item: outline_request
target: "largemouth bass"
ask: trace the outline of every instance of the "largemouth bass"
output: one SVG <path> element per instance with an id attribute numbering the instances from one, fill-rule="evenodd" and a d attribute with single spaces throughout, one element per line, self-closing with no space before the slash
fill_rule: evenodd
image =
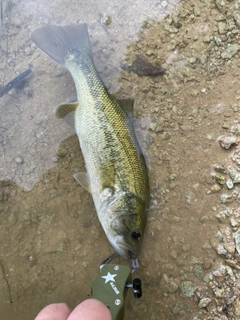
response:
<path id="1" fill-rule="evenodd" d="M 146 222 L 146 213 L 149 197 L 149 185 L 146 164 L 135 135 L 133 127 L 131 107 L 124 108 L 122 104 L 109 94 L 94 66 L 91 46 L 87 29 L 86 24 L 70 25 L 62 27 L 49 25 L 35 30 L 31 36 L 36 45 L 56 61 L 70 71 L 75 83 L 77 94 L 77 101 L 60 105 L 56 111 L 57 118 L 63 118 L 74 128 L 78 136 L 87 171 L 87 173 L 76 173 L 74 176 L 79 183 L 91 193 L 99 219 L 108 239 L 116 251 L 125 259 L 134 259 L 138 256 Z"/>

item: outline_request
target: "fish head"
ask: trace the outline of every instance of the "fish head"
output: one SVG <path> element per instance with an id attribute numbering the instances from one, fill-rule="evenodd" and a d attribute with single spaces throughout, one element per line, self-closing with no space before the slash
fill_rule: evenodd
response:
<path id="1" fill-rule="evenodd" d="M 139 253 L 146 223 L 146 205 L 139 198 L 129 191 L 125 191 L 109 192 L 109 190 L 104 194 L 108 193 L 108 197 L 104 199 L 105 202 L 99 217 L 108 239 L 117 252 L 125 259 L 136 259 Z"/>

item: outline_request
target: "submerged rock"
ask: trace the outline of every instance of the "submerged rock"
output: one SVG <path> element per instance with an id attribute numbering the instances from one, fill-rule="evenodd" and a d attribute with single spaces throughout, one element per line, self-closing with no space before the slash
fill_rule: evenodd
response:
<path id="1" fill-rule="evenodd" d="M 207 298 L 202 298 L 199 302 L 198 307 L 201 308 L 205 308 L 211 303 L 212 299 L 210 298 L 209 298 L 205 297 Z"/>
<path id="2" fill-rule="evenodd" d="M 169 293 L 173 293 L 178 290 L 178 286 L 172 279 L 168 278 L 167 274 L 163 274 L 163 275 L 160 281 L 160 288 L 165 292 Z"/>
<path id="3" fill-rule="evenodd" d="M 139 55 L 137 55 L 136 59 L 133 61 L 132 66 L 128 65 L 124 63 L 120 66 L 123 66 L 121 67 L 129 71 L 131 71 L 141 76 L 146 76 L 153 75 L 151 76 L 163 74 L 165 71 L 166 70 L 162 67 L 159 67 L 155 66 L 143 57 Z"/>
<path id="4" fill-rule="evenodd" d="M 196 289 L 197 291 L 197 286 L 193 283 L 190 281 L 182 281 L 180 285 L 181 294 L 183 297 L 187 297 L 189 298 L 194 296 Z"/>

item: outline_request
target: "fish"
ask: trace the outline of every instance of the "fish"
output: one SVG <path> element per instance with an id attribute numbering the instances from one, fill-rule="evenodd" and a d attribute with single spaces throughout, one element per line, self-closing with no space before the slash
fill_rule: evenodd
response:
<path id="1" fill-rule="evenodd" d="M 137 55 L 135 60 L 133 61 L 132 65 L 129 65 L 125 63 L 122 63 L 121 66 L 124 69 L 128 71 L 130 71 L 137 74 L 137 75 L 144 76 L 154 76 L 161 75 L 165 73 L 166 69 L 162 67 L 159 67 L 155 66 L 152 64 L 145 58 L 143 56 Z"/>
<path id="2" fill-rule="evenodd" d="M 57 107 L 55 112 L 57 117 L 64 120 L 75 129 L 83 156 L 87 172 L 79 172 L 74 175 L 79 184 L 91 193 L 99 220 L 110 243 L 118 254 L 125 259 L 137 259 L 139 254 L 147 219 L 147 212 L 149 201 L 149 183 L 148 172 L 144 156 L 136 137 L 133 125 L 133 100 L 119 101 L 108 92 L 94 65 L 92 49 L 86 24 L 73 24 L 64 26 L 49 25 L 35 29 L 30 37 L 38 47 L 70 72 L 75 84 L 77 95 L 77 100 L 64 103 Z"/>

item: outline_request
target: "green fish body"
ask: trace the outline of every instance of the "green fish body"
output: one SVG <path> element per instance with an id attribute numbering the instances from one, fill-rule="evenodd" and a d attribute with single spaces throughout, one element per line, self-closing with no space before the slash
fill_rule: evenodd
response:
<path id="1" fill-rule="evenodd" d="M 138 256 L 146 222 L 146 214 L 149 198 L 149 185 L 146 164 L 135 135 L 132 120 L 131 107 L 126 108 L 109 94 L 97 72 L 93 62 L 91 47 L 86 24 L 63 26 L 45 26 L 34 31 L 31 36 L 36 45 L 49 55 L 57 62 L 69 70 L 74 80 L 76 88 L 78 101 L 61 105 L 56 109 L 57 118 L 64 118 L 70 125 L 74 127 L 79 139 L 80 145 L 86 165 L 87 173 L 77 173 L 73 176 L 86 189 L 91 192 L 100 222 L 110 242 L 117 252 L 125 259 L 134 259 Z"/>

